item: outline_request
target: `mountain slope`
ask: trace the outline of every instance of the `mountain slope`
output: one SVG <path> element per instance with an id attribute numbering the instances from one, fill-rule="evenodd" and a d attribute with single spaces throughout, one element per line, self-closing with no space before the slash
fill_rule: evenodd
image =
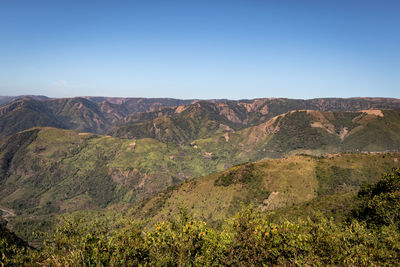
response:
<path id="1" fill-rule="evenodd" d="M 3 105 L 19 99 L 25 98 L 29 98 L 37 100 L 47 100 L 51 98 L 41 95 L 21 95 L 19 96 L 0 96 L 0 105 Z"/>
<path id="2" fill-rule="evenodd" d="M 354 195 L 361 184 L 374 182 L 380 179 L 382 172 L 390 171 L 394 167 L 400 167 L 400 153 L 384 153 L 380 154 L 344 154 L 330 155 L 323 157 L 297 156 L 281 159 L 271 159 L 258 162 L 239 165 L 225 171 L 207 176 L 189 180 L 165 191 L 146 201 L 136 208 L 132 210 L 132 214 L 137 217 L 149 219 L 153 222 L 167 219 L 177 212 L 178 208 L 187 208 L 196 218 L 217 224 L 239 211 L 242 203 L 247 205 L 252 204 L 263 210 L 274 210 L 280 208 L 290 207 L 296 204 L 305 203 L 320 197 L 332 195 L 336 193 L 350 193 Z"/>
<path id="3" fill-rule="evenodd" d="M 31 98 L 22 98 L 7 104 L 0 107 L 0 137 L 9 135 L 19 131 L 39 126 L 50 126 L 65 129 L 75 129 L 81 131 L 86 131 L 103 132 L 111 126 L 104 117 L 97 106 L 91 102 L 82 98 L 60 99 L 56 99 L 45 101 L 36 100 Z"/>
<path id="4" fill-rule="evenodd" d="M 67 126 L 58 120 L 58 119 L 48 107 L 41 101 L 36 100 L 28 98 L 22 98 L 24 99 L 19 99 L 8 104 L 0 107 L 0 137 L 6 136 L 27 129 L 38 126 L 50 126 L 60 128 L 64 128 Z"/>
<path id="5" fill-rule="evenodd" d="M 191 145 L 203 153 L 211 153 L 215 159 L 236 164 L 242 162 L 259 160 L 266 157 L 280 157 L 292 154 L 301 153 L 316 154 L 344 152 L 379 151 L 400 151 L 400 110 L 380 110 L 357 112 L 323 112 L 322 111 L 294 111 L 275 117 L 264 123 L 235 132 L 216 135 L 209 138 L 196 140 Z"/>
<path id="6" fill-rule="evenodd" d="M 37 96 L 14 99 L 6 97 L 5 101 L 10 100 L 10 102 L 0 106 L 0 137 L 6 136 L 17 132 L 23 130 L 39 126 L 51 126 L 59 128 L 96 133 L 104 133 L 111 129 L 116 123 L 124 119 L 124 117 L 133 113 L 141 111 L 149 111 L 167 105 L 186 103 L 191 103 L 191 100 L 157 99 L 117 99 L 112 99 L 109 102 L 102 98 L 83 98 L 81 97 L 71 98 L 49 99 Z M 95 102 L 102 100 L 101 102 Z"/>
<path id="7" fill-rule="evenodd" d="M 194 152 L 194 148 L 188 147 L 169 146 L 153 139 L 125 140 L 52 128 L 35 128 L 24 131 L 1 140 L 0 145 L 0 205 L 11 208 L 20 213 L 46 214 L 56 212 L 72 211 L 79 209 L 104 207 L 111 204 L 120 203 L 134 203 L 167 187 L 186 179 L 206 174 L 218 170 L 215 162 L 204 160 L 203 155 Z"/>
<path id="8" fill-rule="evenodd" d="M 139 113 L 128 116 L 124 119 L 125 123 L 112 130 L 109 134 L 116 137 L 129 138 L 155 138 L 164 142 L 187 143 L 200 138 L 206 138 L 218 133 L 230 132 L 246 128 L 260 124 L 275 116 L 296 110 L 315 110 L 324 111 L 326 110 L 346 112 L 355 110 L 368 109 L 379 106 L 383 107 L 400 109 L 400 102 L 395 99 L 327 99 L 298 100 L 284 99 L 256 99 L 253 100 L 228 101 L 224 103 L 198 102 L 190 105 L 173 108 L 164 108 L 153 112 Z"/>
<path id="9" fill-rule="evenodd" d="M 22 98 L 7 97 L 3 98 L 4 105 L 0 106 L 0 137 L 8 135 L 37 126 L 51 126 L 95 133 L 105 133 L 117 126 L 124 127 L 115 136 L 128 137 L 156 137 L 160 140 L 170 140 L 180 142 L 188 142 L 195 139 L 207 137 L 211 134 L 229 131 L 231 126 L 226 127 L 226 122 L 233 125 L 235 130 L 259 124 L 275 116 L 294 110 L 349 111 L 368 109 L 400 109 L 400 100 L 387 98 L 360 98 L 338 99 L 332 98 L 303 100 L 276 98 L 278 99 L 261 99 L 230 101 L 225 99 L 201 101 L 205 106 L 204 102 L 211 103 L 207 108 L 199 110 L 200 124 L 195 121 L 185 124 L 185 115 L 175 115 L 187 109 L 191 109 L 190 105 L 197 105 L 197 100 L 184 100 L 165 98 L 118 98 L 96 97 L 82 97 L 63 99 L 49 99 L 43 96 L 29 96 Z M 178 131 L 174 133 L 168 132 L 165 136 L 155 133 L 151 126 L 155 124 L 160 124 L 160 129 L 171 127 Z M 138 127 L 131 125 L 139 122 L 144 124 L 145 131 L 137 131 Z M 16 109 L 16 106 L 27 106 L 32 105 L 36 108 Z M 151 112 L 147 114 L 143 114 L 138 117 L 132 115 L 139 112 Z M 170 106 L 176 107 L 172 113 L 170 109 L 163 109 Z M 129 122 L 126 127 L 121 124 Z M 167 118 L 160 119 L 163 115 Z M 203 112 L 209 112 L 205 116 Z M 158 121 L 152 123 L 153 119 Z M 190 134 L 184 135 L 187 131 Z M 131 131 L 128 127 L 133 127 Z M 217 127 L 221 124 L 222 128 Z M 165 122 L 161 121 L 170 119 Z"/>
<path id="10" fill-rule="evenodd" d="M 86 99 L 82 98 L 64 98 L 60 99 L 55 99 L 44 103 L 52 112 L 57 118 L 58 120 L 64 124 L 66 129 L 72 129 L 85 132 L 86 131 L 96 133 L 104 133 L 111 127 L 111 123 L 107 119 L 96 104 Z"/>
<path id="11" fill-rule="evenodd" d="M 106 97 L 83 97 L 98 105 L 103 115 L 108 119 L 109 123 L 113 125 L 117 124 L 122 121 L 125 121 L 127 116 L 138 113 L 152 112 L 160 109 L 165 107 L 174 106 L 187 105 L 192 103 L 196 100 L 184 100 L 168 98 L 128 98 Z"/>
<path id="12" fill-rule="evenodd" d="M 148 137 L 157 139 L 164 142 L 171 142 L 180 144 L 187 143 L 200 138 L 204 138 L 216 133 L 221 133 L 241 129 L 245 126 L 243 117 L 249 117 L 245 109 L 234 106 L 230 109 L 228 104 L 224 103 L 198 102 L 188 106 L 180 106 L 176 108 L 165 108 L 159 111 L 145 113 L 141 113 L 130 116 L 125 120 L 132 122 L 111 131 L 110 135 L 117 137 L 130 138 L 141 138 Z"/>
<path id="13" fill-rule="evenodd" d="M 215 135 L 209 138 L 196 140 L 187 145 L 167 144 L 151 138 L 135 139 L 123 139 L 51 128 L 36 128 L 18 133 L 2 140 L 0 144 L 0 204 L 13 209 L 30 213 L 58 212 L 91 207 L 103 207 L 117 203 L 134 203 L 172 185 L 187 179 L 216 172 L 247 161 L 255 161 L 268 157 L 280 157 L 298 153 L 305 153 L 318 155 L 326 153 L 372 151 L 400 151 L 400 111 L 386 110 L 360 112 L 337 112 L 297 111 L 278 116 L 260 125 L 233 132 Z"/>

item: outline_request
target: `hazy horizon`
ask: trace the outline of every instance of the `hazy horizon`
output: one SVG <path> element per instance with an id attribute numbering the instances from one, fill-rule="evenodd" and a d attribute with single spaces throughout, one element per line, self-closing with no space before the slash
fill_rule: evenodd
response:
<path id="1" fill-rule="evenodd" d="M 335 97 L 333 96 L 309 98 L 301 98 L 279 97 L 267 97 L 245 98 L 235 98 L 237 99 L 231 98 L 186 98 L 164 97 L 151 97 L 133 96 L 135 97 L 127 96 L 117 96 L 95 95 L 81 95 L 71 96 L 61 97 L 63 96 L 58 97 L 54 97 L 46 95 L 41 95 L 25 94 L 23 95 L 0 95 L 0 97 L 28 97 L 32 96 L 41 97 L 46 97 L 50 99 L 76 98 L 136 98 L 141 99 L 139 98 L 156 99 L 166 99 L 189 100 L 200 100 L 198 101 L 207 100 L 227 100 L 238 101 L 243 100 L 266 99 L 286 99 L 301 100 L 324 99 L 375 99 L 379 98 L 388 99 L 400 99 L 397 97 L 373 96 L 364 96 L 342 97 Z"/>

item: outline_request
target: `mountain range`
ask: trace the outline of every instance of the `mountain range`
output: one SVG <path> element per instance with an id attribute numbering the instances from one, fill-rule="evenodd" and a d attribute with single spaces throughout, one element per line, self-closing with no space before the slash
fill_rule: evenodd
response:
<path id="1" fill-rule="evenodd" d="M 183 141 L 206 136 L 221 131 L 236 130 L 259 124 L 275 116 L 294 110 L 345 111 L 356 111 L 370 109 L 400 109 L 400 99 L 378 98 L 361 98 L 339 99 L 334 98 L 303 100 L 281 99 L 260 99 L 231 101 L 222 99 L 205 101 L 193 100 L 184 100 L 165 98 L 118 98 L 96 97 L 84 97 L 53 99 L 42 96 L 23 96 L 21 97 L 4 97 L 0 99 L 4 104 L 0 106 L 0 138 L 36 126 L 47 126 L 103 134 L 110 132 L 118 136 L 130 137 L 138 135 L 143 135 L 143 131 L 153 131 L 149 135 L 155 136 L 157 125 L 161 124 L 166 127 L 172 124 L 181 130 L 177 135 L 182 135 L 181 140 L 176 136 L 170 137 L 176 140 Z M 189 136 L 185 136 L 182 132 L 186 128 L 191 128 Z M 198 132 L 203 128 L 203 133 Z"/>
<path id="2" fill-rule="evenodd" d="M 253 204 L 263 210 L 279 210 L 314 201 L 318 205 L 336 193 L 342 196 L 354 195 L 363 182 L 375 182 L 381 173 L 399 165 L 400 139 L 400 100 L 387 98 L 326 98 L 306 100 L 271 98 L 248 100 L 195 100 L 89 97 L 54 99 L 43 97 L 24 96 L 20 98 L 1 98 L 5 102 L 0 107 L 0 206 L 14 211 L 18 216 L 9 219 L 9 226 L 21 234 L 30 223 L 36 220 L 43 227 L 51 216 L 83 210 L 99 210 L 119 207 L 130 211 L 130 215 L 153 222 L 167 218 L 179 206 L 188 207 L 201 218 L 215 224 L 238 211 L 240 203 Z M 32 238 L 25 232 L 26 239 Z"/>

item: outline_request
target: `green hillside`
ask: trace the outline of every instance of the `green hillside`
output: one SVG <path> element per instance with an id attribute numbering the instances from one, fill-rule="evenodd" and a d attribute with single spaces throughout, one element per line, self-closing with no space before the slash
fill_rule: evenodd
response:
<path id="1" fill-rule="evenodd" d="M 261 210 L 276 210 L 278 215 L 284 215 L 290 218 L 312 214 L 311 208 L 333 215 L 343 216 L 344 212 L 350 208 L 352 202 L 349 198 L 354 197 L 362 184 L 375 182 L 381 178 L 381 173 L 390 171 L 394 167 L 400 167 L 400 153 L 380 153 L 376 154 L 346 154 L 328 155 L 323 157 L 301 156 L 296 156 L 280 159 L 271 159 L 253 163 L 246 163 L 212 175 L 189 180 L 167 190 L 144 202 L 138 207 L 130 212 L 137 218 L 146 218 L 153 222 L 166 220 L 175 214 L 181 208 L 186 208 L 198 219 L 204 220 L 213 225 L 218 225 L 239 211 L 242 205 L 253 204 Z"/>
<path id="2" fill-rule="evenodd" d="M 2 140 L 0 146 L 0 184 L 0 205 L 14 209 L 18 212 L 42 214 L 77 210 L 87 208 L 98 208 L 119 203 L 135 203 L 168 187 L 188 179 L 217 172 L 241 163 L 271 157 L 275 158 L 300 153 L 319 155 L 326 153 L 373 151 L 400 151 L 400 118 L 399 111 L 377 110 L 365 112 L 337 112 L 295 111 L 276 117 L 260 125 L 229 133 L 217 134 L 209 138 L 196 140 L 187 145 L 179 145 L 172 143 L 164 143 L 152 138 L 134 139 L 124 139 L 52 128 L 36 128 L 18 133 Z"/>
<path id="3" fill-rule="evenodd" d="M 181 106 L 177 108 L 166 108 L 159 111 L 136 114 L 126 119 L 131 122 L 115 129 L 109 134 L 116 137 L 131 138 L 143 138 L 147 137 L 157 139 L 163 142 L 182 144 L 190 142 L 196 139 L 208 137 L 214 134 L 241 129 L 246 126 L 243 122 L 245 116 L 248 116 L 245 109 L 235 106 L 231 109 L 228 104 L 222 103 L 199 102 L 188 106 Z M 224 108 L 230 112 L 223 113 Z"/>
<path id="4" fill-rule="evenodd" d="M 400 213 L 398 209 L 400 184 L 400 168 L 396 168 L 371 183 L 363 186 L 356 196 L 340 198 L 345 190 L 324 197 L 339 200 L 334 208 L 342 208 L 344 203 L 346 209 L 337 211 L 347 220 L 335 221 L 317 211 L 303 218 L 287 219 L 287 216 L 303 208 L 307 209 L 309 204 L 314 207 L 316 203 L 323 204 L 321 200 L 302 203 L 277 211 L 286 217 L 276 221 L 275 211 L 263 211 L 252 207 L 242 208 L 232 217 L 227 216 L 219 228 L 213 227 L 184 209 L 151 227 L 144 228 L 141 222 L 115 212 L 76 212 L 57 221 L 54 233 L 48 236 L 42 247 L 34 249 L 16 243 L 13 239 L 18 239 L 6 229 L 0 227 L 0 264 L 6 266 L 127 266 L 139 266 L 143 265 L 158 266 L 185 266 L 198 265 L 205 266 L 286 265 L 323 266 L 327 265 L 374 266 L 396 266 L 400 259 L 399 246 L 400 242 L 399 221 Z M 214 181 L 214 185 L 227 187 L 239 183 L 252 189 L 251 181 L 256 181 L 266 162 L 242 165 L 218 176 Z M 374 158 L 365 158 L 362 160 L 386 164 L 374 155 Z M 322 212 L 331 206 L 328 200 L 322 208 Z M 381 154 L 379 158 L 387 158 L 394 155 Z M 354 158 L 341 155 L 346 161 Z"/>
<path id="5" fill-rule="evenodd" d="M 214 136 L 194 141 L 191 145 L 204 153 L 210 153 L 215 158 L 222 162 L 226 161 L 236 164 L 242 162 L 259 160 L 266 157 L 279 157 L 302 153 L 318 155 L 326 153 L 351 152 L 374 151 L 400 151 L 400 145 L 400 112 L 396 110 L 370 110 L 363 112 L 331 112 L 309 111 L 294 111 L 275 117 L 264 123 L 238 131 Z M 234 155 L 235 159 L 230 156 Z"/>
<path id="6" fill-rule="evenodd" d="M 168 131 L 158 133 L 171 137 L 171 141 L 152 138 L 138 138 L 130 139 L 45 127 L 32 128 L 7 137 L 0 140 L 0 207 L 13 210 L 18 216 L 10 218 L 9 226 L 23 236 L 30 236 L 31 229 L 50 229 L 54 215 L 83 210 L 97 210 L 107 208 L 121 210 L 140 203 L 143 199 L 148 199 L 167 188 L 193 178 L 208 175 L 208 183 L 199 182 L 197 193 L 179 193 L 179 197 L 170 198 L 171 190 L 158 200 L 151 200 L 139 213 L 147 219 L 155 215 L 154 220 L 165 218 L 173 207 L 187 203 L 189 208 L 205 210 L 195 215 L 218 226 L 226 215 L 235 213 L 242 204 L 254 203 L 262 209 L 285 209 L 298 203 L 312 203 L 307 208 L 295 209 L 285 212 L 294 216 L 301 215 L 301 211 L 320 206 L 332 206 L 331 211 L 336 209 L 334 197 L 324 197 L 340 191 L 346 197 L 357 189 L 362 181 L 371 181 L 381 173 L 390 170 L 397 157 L 389 154 L 388 162 L 382 159 L 375 164 L 368 164 L 357 157 L 378 157 L 382 154 L 367 155 L 363 152 L 400 152 L 400 110 L 371 110 L 351 112 L 292 111 L 272 118 L 258 125 L 244 128 L 243 123 L 235 123 L 224 115 L 215 116 L 203 107 L 216 107 L 207 102 L 183 107 L 180 114 L 186 115 L 166 127 L 170 130 L 179 125 L 173 135 L 166 135 Z M 291 164 L 280 158 L 298 154 L 318 155 L 352 152 L 342 163 L 335 159 L 331 166 L 328 159 L 298 156 L 290 158 Z M 220 126 L 210 129 L 209 121 L 219 122 L 224 121 L 224 125 L 231 125 L 229 132 L 220 131 Z M 213 181 L 218 174 L 212 174 L 246 162 L 250 162 L 240 167 L 236 167 L 217 181 Z M 64 101 L 65 111 L 79 109 L 82 102 Z M 266 158 L 277 158 L 273 163 L 267 162 L 268 168 L 260 168 L 252 163 Z M 192 186 L 200 180 L 196 179 L 177 187 Z M 270 188 L 265 186 L 267 177 L 271 178 Z M 161 116 L 162 120 L 176 118 L 172 116 Z M 204 134 L 209 137 L 190 141 Z M 167 209 L 159 208 L 172 200 Z M 292 181 L 287 177 L 303 177 Z M 178 124 L 184 120 L 187 124 Z M 88 121 L 93 121 L 89 114 Z"/>
<path id="7" fill-rule="evenodd" d="M 335 118 L 329 118 L 324 120 L 334 120 L 336 125 L 334 127 L 339 128 L 341 123 L 345 123 L 349 124 L 349 119 L 353 114 L 347 112 L 360 110 L 364 107 L 367 109 L 377 106 L 382 106 L 399 108 L 398 104 L 395 100 L 389 101 L 384 104 L 377 100 L 373 101 L 370 99 L 326 99 L 304 100 L 278 99 L 256 99 L 254 100 L 230 101 L 223 103 L 199 102 L 186 106 L 181 106 L 174 108 L 165 108 L 151 112 L 139 113 L 126 117 L 122 125 L 112 130 L 109 134 L 116 137 L 129 138 L 155 138 L 164 142 L 172 142 L 180 144 L 187 143 L 200 138 L 206 138 L 218 133 L 231 132 L 258 125 L 267 121 L 275 116 L 284 114 L 291 111 L 300 110 L 331 111 L 335 111 Z M 287 127 L 285 133 L 293 138 L 294 132 L 300 129 L 305 130 L 305 124 L 309 124 L 312 119 L 308 114 L 302 117 L 295 117 L 300 115 L 297 113 L 289 117 L 286 116 L 287 125 L 295 125 Z M 305 135 L 309 139 L 313 139 L 312 132 L 305 132 L 296 139 L 300 139 Z M 315 147 L 321 144 L 309 140 L 303 140 L 309 143 Z M 348 113 L 346 118 L 342 117 L 338 112 Z M 292 146 L 290 143 L 298 143 L 295 138 L 287 145 Z M 287 149 L 284 147 L 274 149 L 278 151 Z M 334 140 L 326 140 L 321 142 L 329 143 Z M 339 133 L 345 126 L 347 132 L 348 128 L 344 124 Z M 298 125 L 297 122 L 304 123 Z M 286 138 L 283 135 L 281 139 Z M 350 105 L 352 102 L 354 106 Z"/>
<path id="8" fill-rule="evenodd" d="M 104 207 L 109 204 L 123 202 L 134 202 L 185 179 L 202 175 L 215 169 L 215 164 L 210 161 L 204 161 L 202 155 L 194 153 L 192 148 L 186 147 L 169 146 L 153 139 L 125 140 L 52 128 L 37 128 L 22 132 L 2 140 L 0 147 L 1 175 L 0 204 L 22 213 L 46 213 L 77 210 L 88 208 Z"/>

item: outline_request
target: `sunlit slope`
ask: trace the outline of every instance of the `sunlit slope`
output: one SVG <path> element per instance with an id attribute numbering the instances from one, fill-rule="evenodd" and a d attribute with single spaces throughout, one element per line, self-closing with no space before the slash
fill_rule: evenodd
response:
<path id="1" fill-rule="evenodd" d="M 235 132 L 222 134 L 192 142 L 192 146 L 201 151 L 210 153 L 223 162 L 232 160 L 231 155 L 235 155 L 236 163 L 259 160 L 266 157 L 279 157 L 301 153 L 320 155 L 326 153 L 374 151 L 400 151 L 400 110 L 371 110 L 360 112 L 323 112 L 306 110 L 308 111 L 293 111 L 273 118 L 259 125 Z"/>
<path id="2" fill-rule="evenodd" d="M 232 215 L 240 209 L 242 204 L 252 204 L 263 210 L 274 210 L 316 200 L 315 206 L 320 205 L 322 209 L 334 206 L 327 197 L 342 194 L 348 200 L 348 194 L 352 195 L 356 192 L 361 184 L 374 182 L 380 179 L 382 172 L 390 171 L 394 167 L 400 167 L 400 153 L 380 153 L 376 154 L 344 154 L 328 155 L 323 157 L 301 156 L 296 156 L 280 159 L 271 159 L 258 162 L 239 165 L 219 173 L 190 180 L 167 190 L 144 202 L 137 208 L 132 211 L 135 216 L 141 218 L 148 218 L 152 222 L 167 219 L 181 207 L 189 210 L 196 217 L 206 220 L 211 223 L 216 224 Z M 291 211 L 287 214 L 300 214 L 300 211 Z"/>
<path id="3" fill-rule="evenodd" d="M 127 118 L 129 122 L 111 131 L 110 135 L 118 137 L 129 138 L 142 138 L 147 137 L 154 138 L 163 142 L 169 143 L 186 144 L 196 139 L 208 137 L 214 134 L 227 132 L 237 130 L 246 127 L 247 123 L 243 123 L 245 119 L 257 115 L 248 113 L 245 108 L 227 103 L 212 103 L 203 101 L 187 106 L 180 106 L 176 108 L 165 108 L 159 111 L 135 114 Z M 257 122 L 263 122 L 262 118 L 258 118 Z"/>
<path id="4" fill-rule="evenodd" d="M 322 143 L 333 143 L 333 139 L 326 136 L 327 140 L 313 141 L 314 135 L 320 133 L 308 130 L 312 123 L 314 128 L 321 128 L 327 130 L 329 134 L 337 132 L 342 139 L 354 125 L 358 125 L 357 119 L 349 123 L 349 117 L 353 119 L 360 114 L 360 109 L 364 107 L 369 108 L 366 112 L 372 116 L 376 110 L 372 109 L 371 103 L 364 99 L 359 103 L 353 99 L 330 99 L 310 100 L 272 99 L 259 99 L 251 101 L 229 101 L 225 103 L 198 102 L 190 105 L 171 108 L 165 108 L 157 111 L 135 114 L 125 118 L 126 123 L 113 129 L 109 134 L 116 137 L 129 138 L 154 138 L 163 142 L 182 144 L 187 144 L 197 139 L 207 138 L 216 134 L 229 133 L 265 123 L 270 126 L 269 120 L 276 116 L 281 115 L 280 119 L 284 130 L 277 135 L 280 139 L 288 137 L 279 135 L 283 132 L 291 137 L 287 146 L 291 149 L 295 145 L 303 143 L 309 147 L 318 146 Z M 279 153 L 288 148 L 278 144 L 279 148 L 270 148 Z M 269 132 L 278 133 L 280 128 L 269 128 Z M 309 110 L 304 116 L 295 110 Z M 391 101 L 386 106 L 394 106 Z M 348 105 L 354 101 L 354 106 Z M 297 139 L 293 136 L 298 133 Z M 287 116 L 288 111 L 292 116 Z M 350 112 L 358 109 L 358 112 Z"/>

